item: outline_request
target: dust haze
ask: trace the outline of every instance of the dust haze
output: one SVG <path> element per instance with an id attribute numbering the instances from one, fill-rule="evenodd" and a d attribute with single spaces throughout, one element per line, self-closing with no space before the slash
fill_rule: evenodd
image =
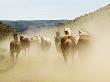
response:
<path id="1" fill-rule="evenodd" d="M 105 82 L 110 81 L 110 36 L 109 38 L 110 32 L 110 26 L 109 17 L 110 16 L 106 17 L 102 15 L 97 17 L 92 18 L 92 19 L 88 17 L 88 21 L 81 20 L 86 23 L 80 23 L 83 25 L 79 25 L 79 23 L 75 25 L 71 24 L 69 24 L 66 26 L 58 28 L 53 28 L 45 30 L 42 30 L 39 34 L 50 38 L 52 42 L 52 46 L 51 49 L 45 52 L 43 52 L 37 44 L 32 44 L 31 47 L 30 53 L 25 55 L 21 53 L 20 54 L 16 63 L 13 63 L 10 59 L 9 54 L 10 56 L 9 48 L 9 44 L 12 39 L 10 39 L 0 42 L 0 82 Z M 88 49 L 84 51 L 86 54 L 85 58 L 82 60 L 78 57 L 78 53 L 77 52 L 77 57 L 75 57 L 73 62 L 70 64 L 65 64 L 64 60 L 63 59 L 62 53 L 58 53 L 56 50 L 54 40 L 55 32 L 60 29 L 61 35 L 65 35 L 63 33 L 63 28 L 66 28 L 64 27 L 69 27 L 72 29 L 72 33 L 73 35 L 77 35 L 77 33 L 80 28 L 84 28 L 88 30 L 93 36 L 94 39 L 93 40 L 91 44 L 88 48 Z M 31 34 L 28 30 L 29 33 L 30 34 L 26 35 L 30 37 L 34 35 L 31 31 Z M 75 36 L 76 38 L 78 37 L 76 36 Z"/>

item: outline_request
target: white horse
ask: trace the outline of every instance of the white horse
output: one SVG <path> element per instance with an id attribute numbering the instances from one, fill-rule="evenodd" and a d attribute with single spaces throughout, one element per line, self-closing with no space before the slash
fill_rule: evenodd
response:
<path id="1" fill-rule="evenodd" d="M 46 37 L 42 36 L 40 36 L 41 40 L 41 48 L 42 50 L 46 50 L 50 49 L 50 48 L 52 44 L 50 39 Z"/>
<path id="2" fill-rule="evenodd" d="M 39 44 L 41 44 L 41 36 L 40 35 L 36 35 L 35 38 L 36 38 L 36 42 Z"/>

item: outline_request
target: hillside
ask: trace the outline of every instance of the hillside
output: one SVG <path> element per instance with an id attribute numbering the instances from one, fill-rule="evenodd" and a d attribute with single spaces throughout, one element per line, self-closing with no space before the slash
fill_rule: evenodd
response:
<path id="1" fill-rule="evenodd" d="M 106 29 L 110 27 L 110 4 L 106 6 L 101 8 L 100 9 L 93 12 L 91 12 L 88 14 L 83 15 L 72 20 L 69 20 L 66 22 L 61 26 L 60 25 L 61 29 L 63 26 L 63 28 L 68 27 L 72 28 L 74 30 L 75 29 L 84 28 L 92 32 L 93 33 L 95 33 L 100 32 L 98 33 L 106 32 L 103 30 L 108 30 Z"/>
<path id="2" fill-rule="evenodd" d="M 14 29 L 10 26 L 6 24 L 5 24 L 2 22 L 0 22 L 0 40 L 1 40 L 5 38 L 11 34 L 11 33 L 15 32 L 15 29 Z"/>
<path id="3" fill-rule="evenodd" d="M 28 30 L 36 29 L 37 28 L 39 30 L 43 28 L 43 29 L 51 27 L 56 26 L 60 24 L 63 24 L 65 20 L 34 20 L 30 21 L 32 20 L 28 21 L 24 20 L 17 21 L 13 21 L 9 20 L 11 21 L 3 20 L 2 19 L 3 23 L 8 24 L 8 25 L 13 27 L 18 31 L 22 32 Z"/>

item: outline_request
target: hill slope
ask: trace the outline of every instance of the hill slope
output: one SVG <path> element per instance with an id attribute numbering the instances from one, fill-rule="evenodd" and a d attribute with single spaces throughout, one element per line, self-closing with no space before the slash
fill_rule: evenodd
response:
<path id="1" fill-rule="evenodd" d="M 21 32 L 25 31 L 29 29 L 29 30 L 33 29 L 37 29 L 36 28 L 40 30 L 41 29 L 43 28 L 44 30 L 44 28 L 56 26 L 60 24 L 64 23 L 65 20 L 36 20 L 30 21 L 32 20 L 28 21 L 24 20 L 20 21 L 11 21 L 3 20 L 4 23 L 9 25 L 10 26 L 14 27 L 16 30 Z"/>
<path id="2" fill-rule="evenodd" d="M 2 23 L 4 22 L 0 22 L 0 40 L 5 38 L 12 33 L 15 32 L 15 28 L 14 30 L 11 26 L 7 26 L 9 25 Z"/>
<path id="3" fill-rule="evenodd" d="M 95 33 L 99 32 L 100 33 L 104 32 L 104 30 L 107 30 L 105 29 L 110 27 L 110 4 L 104 7 L 99 9 L 99 10 L 92 12 L 88 14 L 86 14 L 83 16 L 78 17 L 73 20 L 68 20 L 68 21 L 64 23 L 65 24 L 60 27 L 65 27 L 63 28 L 68 27 L 75 29 L 84 28 L 85 28 L 94 33 L 95 31 Z"/>

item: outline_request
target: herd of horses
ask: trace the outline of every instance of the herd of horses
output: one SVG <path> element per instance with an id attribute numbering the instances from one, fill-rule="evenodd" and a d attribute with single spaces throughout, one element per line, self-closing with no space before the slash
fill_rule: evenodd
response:
<path id="1" fill-rule="evenodd" d="M 57 31 L 55 36 L 54 39 L 55 44 L 56 48 L 57 51 L 62 53 L 63 56 L 65 61 L 67 61 L 68 54 L 69 55 L 70 55 L 74 56 L 77 50 L 80 49 L 80 45 L 83 44 L 85 43 L 83 42 L 87 43 L 89 42 L 91 37 L 90 36 L 86 31 L 79 30 L 79 38 L 77 42 L 75 37 L 73 37 L 72 32 L 70 28 L 65 28 L 64 30 L 64 34 L 66 35 L 62 36 L 60 35 L 60 31 Z M 17 60 L 18 56 L 22 50 L 22 53 L 25 53 L 25 55 L 27 50 L 29 54 L 29 52 L 31 43 L 33 40 L 33 38 L 29 39 L 30 38 L 24 38 L 24 36 L 22 35 L 20 35 L 20 41 L 18 38 L 18 34 L 14 33 L 16 34 L 13 34 L 13 38 L 14 40 L 10 42 L 10 56 L 12 60 L 12 61 Z M 40 35 L 35 36 L 36 39 L 34 40 L 38 43 L 39 43 L 42 50 L 49 50 L 51 48 L 52 44 L 51 39 L 48 38 Z M 15 55 L 16 52 L 16 57 Z"/>

